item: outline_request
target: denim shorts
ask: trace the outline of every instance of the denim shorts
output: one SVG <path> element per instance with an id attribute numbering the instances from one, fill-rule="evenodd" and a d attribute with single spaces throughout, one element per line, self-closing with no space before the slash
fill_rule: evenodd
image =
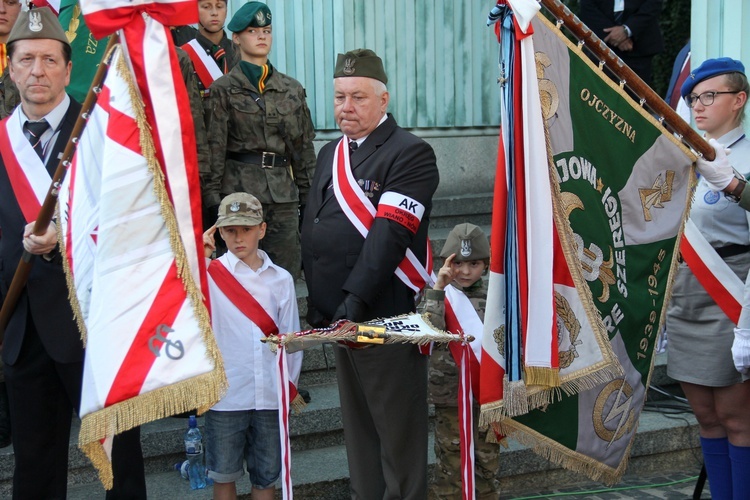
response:
<path id="1" fill-rule="evenodd" d="M 277 410 L 214 411 L 210 409 L 205 415 L 205 424 L 207 444 L 206 461 L 208 476 L 218 483 L 232 483 L 243 476 L 243 457 L 247 464 L 247 469 L 253 488 L 264 489 L 271 487 L 280 476 L 281 456 L 280 435 Z"/>

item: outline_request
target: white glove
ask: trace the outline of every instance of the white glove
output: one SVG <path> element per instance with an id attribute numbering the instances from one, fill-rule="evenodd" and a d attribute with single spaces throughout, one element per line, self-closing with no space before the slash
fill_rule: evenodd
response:
<path id="1" fill-rule="evenodd" d="M 746 374 L 750 372 L 750 329 L 734 328 L 735 337 L 731 348 L 734 364 L 737 371 L 743 374 Z"/>
<path id="2" fill-rule="evenodd" d="M 715 149 L 715 160 L 709 161 L 703 157 L 699 157 L 696 162 L 696 167 L 701 176 L 708 182 L 711 188 L 717 191 L 723 191 L 730 183 L 734 177 L 734 171 L 727 158 L 727 153 L 721 145 L 714 139 L 710 139 L 709 144 Z"/>

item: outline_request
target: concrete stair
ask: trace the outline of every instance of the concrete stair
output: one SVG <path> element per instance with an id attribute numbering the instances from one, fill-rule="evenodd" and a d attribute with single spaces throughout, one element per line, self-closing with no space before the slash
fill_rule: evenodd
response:
<path id="1" fill-rule="evenodd" d="M 319 346 L 307 352 L 300 385 L 310 391 L 312 400 L 302 413 L 291 417 L 292 443 L 292 471 L 296 498 L 333 500 L 348 498 L 348 473 L 337 390 L 332 363 L 331 346 Z M 632 448 L 628 474 L 645 474 L 655 471 L 699 471 L 701 462 L 696 422 L 691 413 L 665 414 L 655 409 L 656 405 L 667 406 L 668 401 L 661 397 L 653 397 L 653 391 L 649 391 L 649 402 L 641 415 L 637 436 Z M 142 426 L 142 441 L 146 464 L 149 499 L 211 499 L 211 488 L 193 491 L 172 467 L 184 459 L 182 439 L 187 423 L 186 419 L 168 418 Z M 526 491 L 531 484 L 540 488 L 578 484 L 586 481 L 585 477 L 560 468 L 534 454 L 531 450 L 511 440 L 507 449 L 501 449 L 501 465 L 500 476 L 504 494 Z M 103 498 L 104 492 L 87 460 L 76 447 L 77 424 L 71 435 L 69 485 L 68 497 L 73 500 Z M 0 498 L 9 498 L 12 490 L 10 484 L 13 467 L 13 451 L 10 447 L 0 451 Z M 658 354 L 652 382 L 675 393 L 677 387 L 666 375 L 666 357 Z M 246 476 L 238 482 L 238 493 L 249 498 L 250 484 Z M 431 466 L 434 462 L 431 439 L 429 459 Z M 328 351 L 328 367 L 323 352 Z"/>
<path id="2" fill-rule="evenodd" d="M 312 400 L 303 413 L 291 416 L 292 472 L 296 498 L 333 500 L 348 498 L 348 474 L 332 345 L 322 345 L 306 351 L 299 386 L 310 391 Z M 664 395 L 649 391 L 649 404 L 641 416 L 636 440 L 631 451 L 629 473 L 639 474 L 655 470 L 699 472 L 701 463 L 696 421 L 690 412 L 673 415 L 650 410 L 658 405 L 672 413 L 670 402 Z M 168 418 L 142 426 L 142 441 L 147 474 L 149 499 L 208 499 L 212 497 L 212 488 L 193 491 L 172 467 L 184 459 L 183 437 L 188 420 L 180 418 Z M 539 457 L 526 447 L 511 441 L 508 449 L 501 449 L 501 464 L 500 477 L 505 497 L 528 490 L 530 485 L 540 487 L 582 484 L 587 478 L 560 468 Z M 455 224 L 469 220 L 481 226 L 489 235 L 491 204 L 491 195 L 436 199 L 430 231 L 436 268 L 441 264 L 437 256 L 450 230 Z M 77 421 L 71 435 L 68 498 L 75 500 L 104 498 L 104 491 L 87 459 L 76 447 L 78 430 Z M 13 448 L 0 449 L 0 498 L 9 498 L 12 492 Z M 651 383 L 673 393 L 678 392 L 678 387 L 666 374 L 666 355 L 658 355 Z M 301 281 L 296 284 L 301 318 L 306 314 L 306 285 Z M 250 484 L 246 474 L 237 484 L 240 498 L 249 498 Z M 430 464 L 435 464 L 430 440 L 429 456 Z"/>

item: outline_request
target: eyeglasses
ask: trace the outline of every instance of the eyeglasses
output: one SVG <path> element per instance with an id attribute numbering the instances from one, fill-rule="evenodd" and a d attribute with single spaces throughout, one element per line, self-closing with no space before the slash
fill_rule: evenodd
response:
<path id="1" fill-rule="evenodd" d="M 699 94 L 690 94 L 684 97 L 685 102 L 689 108 L 693 108 L 696 101 L 700 100 L 701 104 L 705 106 L 709 106 L 713 104 L 715 99 L 715 96 L 721 94 L 736 94 L 742 91 L 709 91 Z"/>

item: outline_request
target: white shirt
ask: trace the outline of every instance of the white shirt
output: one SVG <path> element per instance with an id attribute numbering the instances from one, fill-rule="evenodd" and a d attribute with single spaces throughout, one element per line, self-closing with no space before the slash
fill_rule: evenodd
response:
<path id="1" fill-rule="evenodd" d="M 70 105 L 70 98 L 66 92 L 62 101 L 46 115 L 42 118 L 49 124 L 49 128 L 44 132 L 40 138 L 44 155 L 44 164 L 48 161 L 50 153 L 61 128 L 61 124 Z M 26 121 L 33 121 L 28 118 L 23 111 L 22 106 L 18 106 L 20 125 L 21 129 Z"/>
<path id="2" fill-rule="evenodd" d="M 738 204 L 727 199 L 722 192 L 712 191 L 705 179 L 700 178 L 696 189 L 690 214 L 691 220 L 695 223 L 707 240 L 715 249 L 731 244 L 750 245 L 750 213 L 741 208 Z M 731 152 L 728 158 L 730 163 L 736 170 L 747 178 L 750 173 L 750 140 L 746 137 L 743 129 L 739 126 L 718 139 L 719 143 L 726 148 L 731 148 Z"/>
<path id="3" fill-rule="evenodd" d="M 220 290 L 209 274 L 209 286 L 213 327 L 217 343 L 222 355 L 229 386 L 227 393 L 212 409 L 217 411 L 260 410 L 278 409 L 277 396 L 277 365 L 276 354 L 261 340 L 265 335 L 260 328 L 247 318 Z M 287 271 L 273 264 L 265 252 L 258 250 L 258 255 L 264 260 L 257 272 L 229 252 L 218 259 L 274 320 L 281 334 L 300 331 L 299 316 L 293 279 Z M 287 355 L 290 380 L 297 384 L 302 362 L 302 351 Z"/>

